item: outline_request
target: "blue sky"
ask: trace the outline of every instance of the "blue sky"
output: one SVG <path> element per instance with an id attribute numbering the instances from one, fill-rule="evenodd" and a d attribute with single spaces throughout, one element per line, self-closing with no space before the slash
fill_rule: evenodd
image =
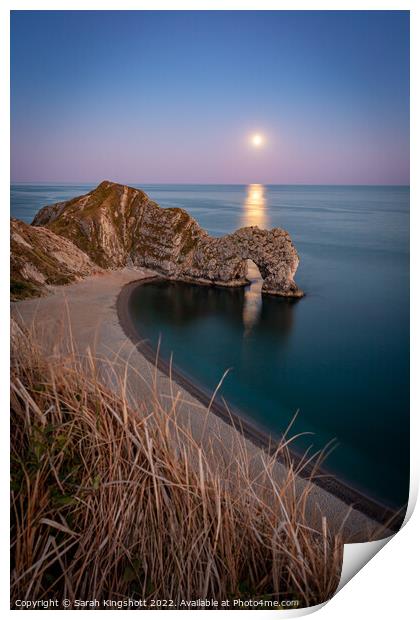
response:
<path id="1" fill-rule="evenodd" d="M 95 182 L 107 178 L 119 182 L 167 183 L 284 183 L 405 184 L 409 182 L 409 12 L 301 12 L 234 12 L 162 12 L 14 11 L 11 20 L 11 114 L 12 182 Z M 262 149 L 251 148 L 249 137 L 257 131 L 266 138 Z"/>

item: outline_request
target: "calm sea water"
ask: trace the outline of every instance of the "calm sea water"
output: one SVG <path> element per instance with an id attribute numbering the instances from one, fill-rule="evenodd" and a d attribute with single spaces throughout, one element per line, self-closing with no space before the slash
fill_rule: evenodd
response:
<path id="1" fill-rule="evenodd" d="M 223 235 L 243 225 L 280 226 L 289 231 L 302 259 L 295 279 L 307 296 L 295 302 L 260 295 L 261 282 L 256 267 L 250 264 L 251 286 L 237 291 L 165 282 L 140 286 L 132 300 L 132 312 L 141 335 L 156 343 L 161 336 L 161 354 L 167 358 L 173 351 L 174 363 L 209 390 L 214 389 L 226 368 L 230 369 L 222 388 L 224 398 L 274 435 L 284 431 L 295 411 L 300 410 L 293 431 L 314 433 L 296 441 L 300 450 L 311 444 L 318 449 L 334 438 L 340 444 L 327 459 L 326 466 L 347 482 L 391 506 L 400 506 L 407 500 L 409 470 L 409 187 L 279 186 L 141 186 L 161 207 L 184 206 L 212 235 Z M 87 192 L 93 186 L 24 186 L 12 186 L 12 215 L 29 222 L 41 206 Z"/>

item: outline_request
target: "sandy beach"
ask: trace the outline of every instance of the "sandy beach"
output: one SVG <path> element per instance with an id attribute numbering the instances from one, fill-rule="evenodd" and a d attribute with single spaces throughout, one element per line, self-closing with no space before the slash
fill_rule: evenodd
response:
<path id="1" fill-rule="evenodd" d="M 140 282 L 157 276 L 152 271 L 144 269 L 126 269 L 89 277 L 82 281 L 63 287 L 53 287 L 46 297 L 12 303 L 12 316 L 26 327 L 34 329 L 48 355 L 64 355 L 73 345 L 81 356 L 89 352 L 99 358 L 103 377 L 111 389 L 123 381 L 132 404 L 152 398 L 151 386 L 156 385 L 161 399 L 170 407 L 175 398 L 178 403 L 178 420 L 189 428 L 197 441 L 206 449 L 208 438 L 212 438 L 212 446 L 218 446 L 214 461 L 223 460 L 223 455 L 245 447 L 252 459 L 253 467 L 260 468 L 269 444 L 268 437 L 247 421 L 227 412 L 216 402 L 209 411 L 207 394 L 185 377 L 179 369 L 169 367 L 165 360 L 156 360 L 156 354 L 147 343 L 139 341 L 128 312 L 128 300 L 131 292 Z M 318 480 L 311 493 L 311 518 L 318 522 L 324 515 L 332 528 L 337 530 L 343 525 L 344 537 L 347 542 L 360 542 L 389 535 L 390 531 L 380 526 L 391 516 L 384 508 L 347 486 L 328 476 Z M 286 468 L 278 461 L 276 474 L 282 479 Z M 71 327 L 72 343 L 69 342 L 67 325 Z M 309 482 L 301 479 L 302 488 Z M 241 434 L 235 427 L 243 429 Z"/>

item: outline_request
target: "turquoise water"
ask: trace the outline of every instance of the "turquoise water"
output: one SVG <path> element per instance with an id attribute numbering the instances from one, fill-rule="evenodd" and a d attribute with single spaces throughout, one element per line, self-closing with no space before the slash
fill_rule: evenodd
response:
<path id="1" fill-rule="evenodd" d="M 167 358 L 173 351 L 174 363 L 209 390 L 213 390 L 225 370 L 230 369 L 222 388 L 223 397 L 275 436 L 285 429 L 295 411 L 300 410 L 293 431 L 314 433 L 297 441 L 299 450 L 311 444 L 318 449 L 334 438 L 339 445 L 328 458 L 326 466 L 344 480 L 391 506 L 400 506 L 407 500 L 409 473 L 409 187 L 276 186 L 141 186 L 163 207 L 183 206 L 213 235 L 222 235 L 242 225 L 280 226 L 289 231 L 302 259 L 295 279 L 307 296 L 295 302 L 259 295 L 261 283 L 256 268 L 250 265 L 252 286 L 237 291 L 165 282 L 140 286 L 132 297 L 132 312 L 140 334 L 155 344 L 161 336 L 161 354 Z M 30 221 L 40 206 L 88 191 L 93 186 L 25 186 L 12 187 L 12 215 Z"/>

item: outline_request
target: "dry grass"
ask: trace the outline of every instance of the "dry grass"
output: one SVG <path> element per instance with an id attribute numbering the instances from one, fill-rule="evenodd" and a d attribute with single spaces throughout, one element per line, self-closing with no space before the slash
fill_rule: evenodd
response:
<path id="1" fill-rule="evenodd" d="M 17 599 L 145 599 L 148 604 L 154 599 L 172 600 L 177 608 L 183 599 L 230 599 L 299 600 L 302 607 L 316 604 L 333 596 L 341 571 L 342 541 L 330 534 L 325 519 L 318 532 L 305 523 L 305 508 L 311 485 L 298 493 L 294 468 L 289 464 L 287 478 L 280 486 L 273 474 L 275 459 L 267 457 L 258 476 L 253 473 L 245 450 L 238 450 L 225 467 L 215 467 L 189 433 L 177 424 L 177 402 L 170 408 L 162 406 L 157 393 L 150 403 L 140 403 L 135 410 L 130 408 L 123 384 L 112 392 L 100 381 L 95 359 L 79 360 L 75 354 L 59 359 L 44 359 L 33 338 L 16 331 L 12 341 L 11 441 L 12 449 L 12 604 Z M 287 462 L 287 445 L 278 446 Z"/>

